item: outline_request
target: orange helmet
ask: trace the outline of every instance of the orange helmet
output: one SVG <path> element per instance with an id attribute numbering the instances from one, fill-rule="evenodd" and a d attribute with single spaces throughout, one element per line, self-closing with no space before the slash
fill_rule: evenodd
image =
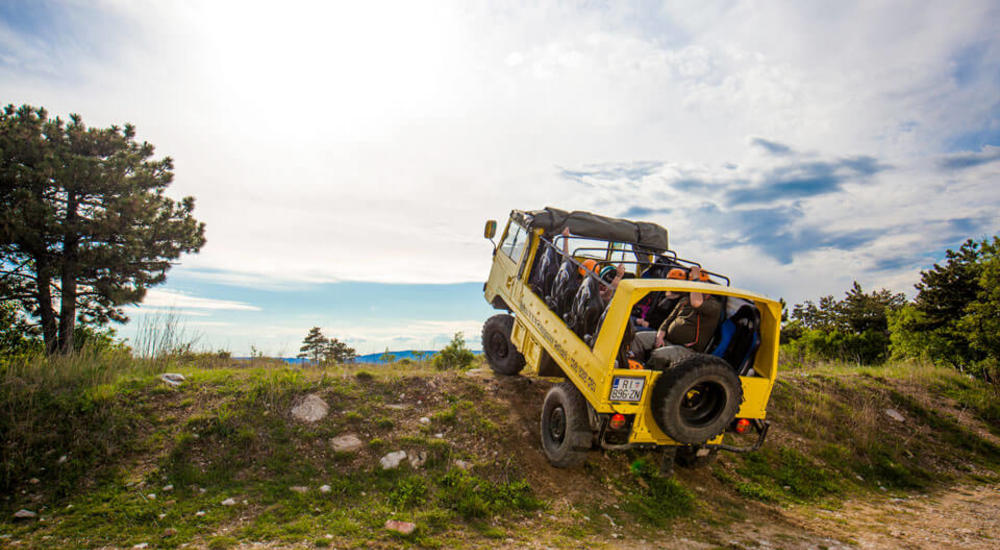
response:
<path id="1" fill-rule="evenodd" d="M 597 265 L 597 261 L 593 259 L 588 259 L 582 262 L 583 267 L 579 268 L 579 272 L 581 276 L 585 276 L 587 271 L 595 272 L 594 271 Z"/>
<path id="2" fill-rule="evenodd" d="M 672 268 L 667 274 L 667 279 L 672 279 L 687 280 L 687 273 L 683 269 L 677 268 Z"/>

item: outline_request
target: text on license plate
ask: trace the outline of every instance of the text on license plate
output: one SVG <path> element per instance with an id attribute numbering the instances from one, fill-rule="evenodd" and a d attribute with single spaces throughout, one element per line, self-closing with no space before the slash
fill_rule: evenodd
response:
<path id="1" fill-rule="evenodd" d="M 645 378 L 616 376 L 613 379 L 609 400 L 614 401 L 631 401 L 635 402 L 640 401 L 645 382 Z"/>

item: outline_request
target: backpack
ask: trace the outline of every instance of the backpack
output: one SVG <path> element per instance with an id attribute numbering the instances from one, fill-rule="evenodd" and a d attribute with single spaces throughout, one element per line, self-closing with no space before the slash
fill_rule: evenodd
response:
<path id="1" fill-rule="evenodd" d="M 573 299 L 580 283 L 581 276 L 579 273 L 577 265 L 565 258 L 557 272 L 550 291 L 545 300 L 548 307 L 561 317 L 568 313 Z"/>
<path id="2" fill-rule="evenodd" d="M 532 270 L 529 282 L 531 288 L 535 294 L 544 299 L 549 294 L 559 266 L 559 260 L 560 254 L 553 245 L 543 241 L 544 252 L 539 253 Z"/>
<path id="3" fill-rule="evenodd" d="M 588 336 L 593 337 L 596 333 L 597 322 L 605 309 L 605 305 L 599 294 L 600 283 L 593 277 L 587 276 L 579 288 L 573 299 L 570 310 L 565 316 L 568 327 L 584 341 L 588 341 Z"/>

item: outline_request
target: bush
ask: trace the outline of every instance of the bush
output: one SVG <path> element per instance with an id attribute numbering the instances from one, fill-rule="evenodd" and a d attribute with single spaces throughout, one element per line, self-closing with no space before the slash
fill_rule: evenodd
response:
<path id="1" fill-rule="evenodd" d="M 434 357 L 432 361 L 435 368 L 439 370 L 443 370 L 456 369 L 461 370 L 468 369 L 472 364 L 475 359 L 475 354 L 470 350 L 466 346 L 463 334 L 458 331 L 454 336 L 450 343 L 438 353 Z"/>

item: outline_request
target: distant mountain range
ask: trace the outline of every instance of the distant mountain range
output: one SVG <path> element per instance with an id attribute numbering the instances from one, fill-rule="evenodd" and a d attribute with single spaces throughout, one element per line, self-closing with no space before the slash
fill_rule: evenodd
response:
<path id="1" fill-rule="evenodd" d="M 404 359 L 409 359 L 413 361 L 429 359 L 441 350 L 403 350 L 401 351 L 394 351 L 375 353 L 359 356 L 354 359 L 353 363 L 361 363 L 382 364 L 387 362 L 398 361 Z M 285 357 L 280 359 L 290 364 L 304 364 L 310 362 L 306 359 Z M 382 358 L 387 353 L 393 357 L 387 361 Z M 481 354 L 481 350 L 472 350 L 475 355 Z"/>

